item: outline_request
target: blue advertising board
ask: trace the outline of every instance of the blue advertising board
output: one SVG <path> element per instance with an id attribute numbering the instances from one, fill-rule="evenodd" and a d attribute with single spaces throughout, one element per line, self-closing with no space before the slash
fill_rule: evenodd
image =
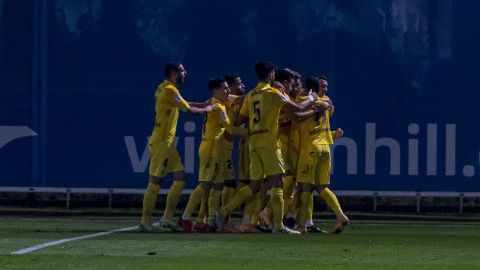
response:
<path id="1" fill-rule="evenodd" d="M 346 137 L 337 140 L 333 148 L 332 187 L 336 190 L 419 191 L 480 191 L 480 114 L 477 110 L 480 97 L 477 80 L 480 55 L 479 2 L 443 0 L 410 1 L 406 0 L 364 1 L 305 0 L 259 1 L 208 1 L 102 0 L 51 0 L 26 1 L 2 0 L 0 7 L 0 186 L 144 188 L 148 180 L 148 153 L 146 146 L 154 121 L 154 90 L 163 80 L 163 65 L 170 61 L 182 61 L 188 73 L 180 92 L 188 101 L 203 101 L 210 97 L 206 84 L 210 78 L 238 72 L 249 89 L 256 85 L 253 65 L 263 59 L 298 71 L 304 76 L 325 74 L 329 82 L 329 95 L 336 105 L 331 128 L 343 128 Z M 197 183 L 198 153 L 203 117 L 182 115 L 177 126 L 177 147 L 184 162 L 190 189 Z"/>

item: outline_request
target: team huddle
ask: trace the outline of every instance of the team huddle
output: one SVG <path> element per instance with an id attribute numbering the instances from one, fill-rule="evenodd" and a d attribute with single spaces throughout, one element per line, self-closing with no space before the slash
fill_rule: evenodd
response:
<path id="1" fill-rule="evenodd" d="M 207 84 L 212 97 L 207 102 L 187 102 L 181 95 L 178 88 L 184 81 L 187 72 L 181 63 L 170 63 L 165 66 L 166 80 L 158 86 L 155 95 L 155 125 L 148 144 L 150 154 L 149 183 L 144 195 L 142 215 L 139 228 L 144 231 L 185 232 L 247 232 L 251 233 L 270 232 L 288 234 L 327 233 L 313 224 L 313 192 L 317 191 L 337 217 L 331 232 L 340 234 L 350 221 L 343 212 L 335 195 L 328 187 L 330 183 L 330 146 L 335 138 L 343 136 L 342 129 L 330 130 L 330 118 L 335 110 L 332 101 L 327 95 L 328 83 L 324 76 L 307 77 L 303 83 L 299 73 L 289 69 L 277 69 L 272 63 L 260 62 L 254 68 L 260 83 L 246 94 L 239 74 L 234 74 L 212 79 Z M 174 143 L 179 110 L 196 114 L 205 114 L 205 118 L 199 150 L 199 183 L 191 193 L 186 208 L 178 220 L 173 219 L 185 182 L 184 168 Z M 154 226 L 151 220 L 158 194 L 164 178 L 168 173 L 172 174 L 173 182 L 167 195 L 165 210 L 158 226 Z M 232 162 L 232 153 L 234 146 L 233 135 L 240 135 L 238 174 L 236 178 Z M 235 226 L 230 217 L 230 213 L 243 205 L 243 216 L 240 226 Z M 197 210 L 197 217 L 191 217 Z"/>

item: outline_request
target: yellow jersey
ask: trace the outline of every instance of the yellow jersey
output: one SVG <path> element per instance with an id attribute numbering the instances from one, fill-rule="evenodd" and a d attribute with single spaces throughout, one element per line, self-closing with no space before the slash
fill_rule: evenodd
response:
<path id="1" fill-rule="evenodd" d="M 180 109 L 185 112 L 189 110 L 189 105 L 182 97 L 177 87 L 171 82 L 166 80 L 158 86 L 155 95 L 155 113 L 156 111 L 155 123 L 150 140 L 153 142 L 165 142 L 170 145 L 174 142 L 179 112 Z"/>
<path id="2" fill-rule="evenodd" d="M 250 130 L 249 135 L 249 145 L 250 151 L 257 148 L 269 147 L 273 148 L 277 147 L 278 128 L 279 126 L 278 122 L 280 110 L 288 100 L 288 97 L 277 89 L 270 86 L 270 84 L 264 83 L 261 82 L 246 95 L 240 113 L 243 117 L 248 117 L 249 124 L 248 125 Z"/>
<path id="3" fill-rule="evenodd" d="M 237 116 L 240 110 L 241 106 L 241 104 L 239 104 L 233 105 L 236 100 L 241 97 L 234 95 L 229 95 L 225 101 L 225 107 L 229 120 L 230 118 L 231 123 L 234 123 Z M 233 148 L 233 139 L 230 133 L 226 132 L 225 135 L 228 145 L 232 150 Z"/>
<path id="4" fill-rule="evenodd" d="M 214 110 L 206 114 L 202 134 L 202 140 L 219 141 L 224 137 L 224 133 L 227 132 L 231 134 L 235 134 L 246 135 L 248 131 L 243 128 L 234 127 L 229 118 L 226 111 L 225 105 L 221 101 L 216 98 L 211 98 L 211 104 L 216 106 Z"/>
<path id="5" fill-rule="evenodd" d="M 322 112 L 318 112 L 303 121 L 298 123 L 298 127 L 300 131 L 300 139 L 302 143 L 302 147 L 314 146 L 319 145 L 328 145 L 333 144 L 333 138 L 332 133 L 330 130 L 330 118 L 333 113 L 333 105 L 331 108 Z M 331 102 L 328 96 L 322 96 L 314 102 L 315 105 L 319 104 L 323 101 Z"/>

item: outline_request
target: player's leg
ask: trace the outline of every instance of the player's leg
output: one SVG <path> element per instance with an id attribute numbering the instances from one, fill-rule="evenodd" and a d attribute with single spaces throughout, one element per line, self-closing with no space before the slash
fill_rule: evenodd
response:
<path id="1" fill-rule="evenodd" d="M 163 178 L 150 175 L 149 178 L 149 183 L 145 191 L 143 201 L 142 215 L 140 223 L 140 228 L 143 230 L 152 230 L 151 219 L 153 212 L 155 208 L 158 195 Z"/>
<path id="2" fill-rule="evenodd" d="M 265 172 L 267 175 L 267 181 L 272 185 L 271 191 L 271 195 L 270 200 L 272 209 L 273 223 L 274 228 L 273 232 L 277 233 L 292 234 L 299 234 L 298 232 L 288 229 L 290 228 L 285 227 L 282 220 L 283 218 L 284 203 L 282 175 L 285 173 L 284 166 L 284 162 L 281 154 L 280 149 L 269 149 L 263 148 L 261 154 L 262 162 L 265 167 Z"/>
<path id="3" fill-rule="evenodd" d="M 218 224 L 222 230 L 225 220 L 225 216 L 229 214 L 232 210 L 237 208 L 243 203 L 249 201 L 249 204 L 254 203 L 250 201 L 258 191 L 260 191 L 262 185 L 262 181 L 264 177 L 264 172 L 263 165 L 258 153 L 258 149 L 253 149 L 255 150 L 250 151 L 250 172 L 251 180 L 249 185 L 242 188 L 236 192 L 235 196 L 224 206 L 220 210 L 217 216 L 217 226 Z M 248 203 L 244 209 L 247 210 Z"/>
<path id="4" fill-rule="evenodd" d="M 232 149 L 227 149 L 225 156 L 226 160 L 225 167 L 225 180 L 223 184 L 223 188 L 221 198 L 221 203 L 222 207 L 228 203 L 233 197 L 235 195 L 236 187 L 235 175 L 232 160 Z M 227 216 L 227 221 L 225 225 L 225 232 L 236 232 L 235 226 L 231 220 L 229 216 Z"/>
<path id="5" fill-rule="evenodd" d="M 307 224 L 308 212 L 313 210 L 312 209 L 312 203 L 311 205 L 312 196 L 313 184 L 307 183 L 302 181 L 300 182 L 299 180 L 299 193 L 300 203 L 297 216 L 298 228 L 299 231 L 303 234 L 307 233 Z"/>
<path id="6" fill-rule="evenodd" d="M 299 191 L 297 188 L 297 183 L 296 179 L 297 175 L 297 170 L 299 158 L 299 153 L 298 149 L 293 141 L 289 141 L 288 148 L 288 157 L 290 161 L 290 169 L 292 176 L 292 186 L 290 190 L 289 196 L 286 200 L 286 210 L 284 214 L 284 224 L 290 228 L 294 228 L 295 224 L 295 220 L 299 204 L 300 206 L 300 196 Z"/>
<path id="7" fill-rule="evenodd" d="M 140 228 L 144 230 L 152 230 L 151 222 L 151 218 L 156 205 L 158 194 L 165 175 L 168 162 L 167 154 L 166 156 L 165 153 L 167 150 L 168 146 L 166 145 L 149 142 L 148 149 L 150 154 L 149 177 L 149 182 L 144 194 L 143 202 L 142 215 L 140 223 Z"/>
<path id="8" fill-rule="evenodd" d="M 239 162 L 238 167 L 238 179 L 239 179 L 238 183 L 236 187 L 236 191 L 237 191 L 244 187 L 249 185 L 250 181 L 250 157 L 248 145 L 248 142 L 244 140 L 241 140 L 239 147 L 239 154 L 238 158 Z"/>
<path id="9" fill-rule="evenodd" d="M 176 209 L 179 200 L 182 194 L 183 189 L 185 186 L 185 176 L 183 164 L 177 151 L 174 147 L 170 152 L 167 167 L 169 172 L 172 172 L 173 181 L 171 186 L 167 195 L 166 202 L 165 210 L 163 216 L 160 223 L 168 227 L 173 227 L 177 224 L 173 220 L 174 213 Z"/>
<path id="10" fill-rule="evenodd" d="M 336 223 L 333 228 L 333 233 L 340 233 L 343 231 L 344 227 L 348 225 L 349 221 L 348 217 L 344 214 L 341 208 L 336 196 L 328 187 L 330 183 L 330 176 L 331 160 L 330 149 L 328 145 L 323 145 L 319 147 L 318 158 L 320 166 L 319 167 L 319 176 L 316 180 L 317 191 L 337 217 Z"/>
<path id="11" fill-rule="evenodd" d="M 207 197 L 213 184 L 211 182 L 201 181 L 197 186 L 192 192 L 190 196 L 186 207 L 180 221 L 181 225 L 183 228 L 184 232 L 188 233 L 192 231 L 193 227 L 192 219 L 191 217 L 193 213 L 198 207 L 201 203 L 205 196 Z"/>

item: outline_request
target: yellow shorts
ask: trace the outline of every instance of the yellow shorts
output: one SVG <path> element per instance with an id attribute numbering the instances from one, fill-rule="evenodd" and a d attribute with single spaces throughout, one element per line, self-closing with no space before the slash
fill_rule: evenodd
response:
<path id="1" fill-rule="evenodd" d="M 280 134 L 279 133 L 278 140 L 278 144 L 280 147 L 280 149 L 283 161 L 284 161 L 284 168 L 285 172 L 292 172 L 292 169 L 293 165 L 290 158 L 289 151 L 290 151 L 288 141 L 288 135 Z"/>
<path id="2" fill-rule="evenodd" d="M 299 158 L 299 152 L 298 148 L 293 145 L 294 144 L 289 144 L 288 156 L 289 158 L 290 166 L 290 170 L 293 176 L 296 177 L 297 171 L 298 162 Z"/>
<path id="3" fill-rule="evenodd" d="M 280 149 L 278 148 L 274 149 L 270 148 L 258 148 L 254 149 L 251 149 L 249 153 L 250 155 L 250 180 L 262 180 L 267 176 L 285 173 L 284 167 L 284 163 L 282 158 Z"/>
<path id="4" fill-rule="evenodd" d="M 246 181 L 250 180 L 250 161 L 249 148 L 249 144 L 248 140 L 241 140 L 239 147 L 239 158 L 238 175 L 239 180 L 243 180 Z"/>
<path id="5" fill-rule="evenodd" d="M 318 145 L 316 146 L 301 150 L 298 164 L 297 181 L 299 183 L 304 183 L 316 185 L 326 185 L 330 184 L 330 172 L 331 164 L 330 145 Z"/>
<path id="6" fill-rule="evenodd" d="M 225 147 L 225 152 L 223 156 L 223 158 L 225 161 L 224 179 L 225 180 L 235 180 L 235 176 L 232 158 L 232 149 L 226 148 Z"/>
<path id="7" fill-rule="evenodd" d="M 199 148 L 199 158 L 200 162 L 199 175 L 199 181 L 211 182 L 217 184 L 223 183 L 225 176 L 225 171 L 226 163 L 225 156 L 222 154 L 226 151 L 222 149 L 221 143 L 212 141 L 202 141 Z"/>
<path id="8" fill-rule="evenodd" d="M 168 173 L 173 172 L 184 171 L 184 167 L 179 155 L 178 151 L 176 149 L 174 144 L 161 143 L 153 142 L 150 139 L 148 146 L 148 148 L 150 155 L 149 174 L 153 176 L 160 177 L 164 177 Z"/>

